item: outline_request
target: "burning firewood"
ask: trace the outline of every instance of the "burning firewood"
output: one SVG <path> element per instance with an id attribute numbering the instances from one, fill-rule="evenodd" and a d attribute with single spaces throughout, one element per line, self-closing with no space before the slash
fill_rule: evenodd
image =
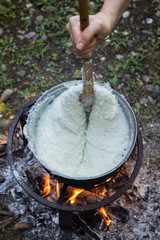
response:
<path id="1" fill-rule="evenodd" d="M 74 189 L 70 187 L 67 190 L 67 191 L 65 199 L 66 201 L 71 203 L 72 204 L 77 203 L 75 204 L 86 205 L 89 203 L 90 204 L 94 204 L 98 202 L 103 200 L 105 198 L 101 195 L 98 195 L 94 193 L 87 190 L 81 189 L 76 189 L 72 190 Z"/>

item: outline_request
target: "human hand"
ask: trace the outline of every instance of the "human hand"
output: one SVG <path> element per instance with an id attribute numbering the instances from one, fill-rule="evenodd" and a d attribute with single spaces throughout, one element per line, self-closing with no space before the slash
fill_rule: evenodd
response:
<path id="1" fill-rule="evenodd" d="M 83 58 L 90 58 L 92 55 L 97 43 L 98 42 L 105 39 L 105 37 L 111 33 L 112 29 L 112 22 L 110 18 L 105 13 L 101 12 L 100 12 L 95 15 L 90 15 L 89 18 L 89 26 L 82 32 L 80 28 L 80 17 L 78 16 L 71 17 L 69 22 L 66 26 L 68 31 L 69 31 L 70 35 L 73 45 L 76 50 L 77 55 L 82 57 Z"/>

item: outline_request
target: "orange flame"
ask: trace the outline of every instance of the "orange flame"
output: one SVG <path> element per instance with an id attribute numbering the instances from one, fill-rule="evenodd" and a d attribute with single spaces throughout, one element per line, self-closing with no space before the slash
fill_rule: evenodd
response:
<path id="1" fill-rule="evenodd" d="M 60 196 L 60 192 L 58 180 L 56 185 L 57 195 L 58 200 Z"/>
<path id="2" fill-rule="evenodd" d="M 101 194 L 102 196 L 107 197 L 106 194 L 106 187 L 104 187 L 103 192 Z"/>
<path id="3" fill-rule="evenodd" d="M 101 213 L 106 223 L 107 227 L 110 225 L 111 221 L 110 217 L 108 216 L 105 209 L 103 208 L 105 207 L 101 207 L 100 209 L 100 213 Z"/>
<path id="4" fill-rule="evenodd" d="M 73 191 L 73 195 L 66 201 L 69 202 L 69 200 L 71 204 L 75 203 L 75 200 L 78 195 L 85 190 L 83 189 L 76 189 Z"/>
<path id="5" fill-rule="evenodd" d="M 51 189 L 51 185 L 49 185 L 53 183 L 52 182 L 50 178 L 50 177 L 49 173 L 45 179 L 44 188 L 42 194 L 43 199 L 45 196 L 49 195 Z"/>

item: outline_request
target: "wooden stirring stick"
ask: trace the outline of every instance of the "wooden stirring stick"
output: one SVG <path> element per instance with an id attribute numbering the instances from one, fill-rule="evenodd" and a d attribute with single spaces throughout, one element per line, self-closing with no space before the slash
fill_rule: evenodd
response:
<path id="1" fill-rule="evenodd" d="M 87 122 L 88 125 L 90 113 L 91 112 L 94 100 L 94 82 L 92 68 L 92 60 L 89 58 L 84 58 L 82 59 L 83 69 L 82 73 L 83 87 L 83 91 L 81 95 L 79 97 L 80 102 L 82 102 L 84 109 L 84 111 L 86 112 Z M 79 0 L 79 7 L 80 19 L 80 23 L 81 31 L 83 31 L 89 24 L 89 17 L 88 4 L 88 0 Z"/>

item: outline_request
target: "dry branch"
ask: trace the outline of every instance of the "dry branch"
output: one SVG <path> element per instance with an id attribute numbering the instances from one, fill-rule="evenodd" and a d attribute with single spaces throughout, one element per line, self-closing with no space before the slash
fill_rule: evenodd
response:
<path id="1" fill-rule="evenodd" d="M 13 213 L 8 211 L 2 210 L 0 208 L 0 215 L 11 216 L 13 216 Z"/>
<path id="2" fill-rule="evenodd" d="M 0 230 L 2 230 L 6 227 L 11 224 L 20 217 L 20 215 L 16 215 L 16 216 L 3 220 L 0 222 Z"/>

